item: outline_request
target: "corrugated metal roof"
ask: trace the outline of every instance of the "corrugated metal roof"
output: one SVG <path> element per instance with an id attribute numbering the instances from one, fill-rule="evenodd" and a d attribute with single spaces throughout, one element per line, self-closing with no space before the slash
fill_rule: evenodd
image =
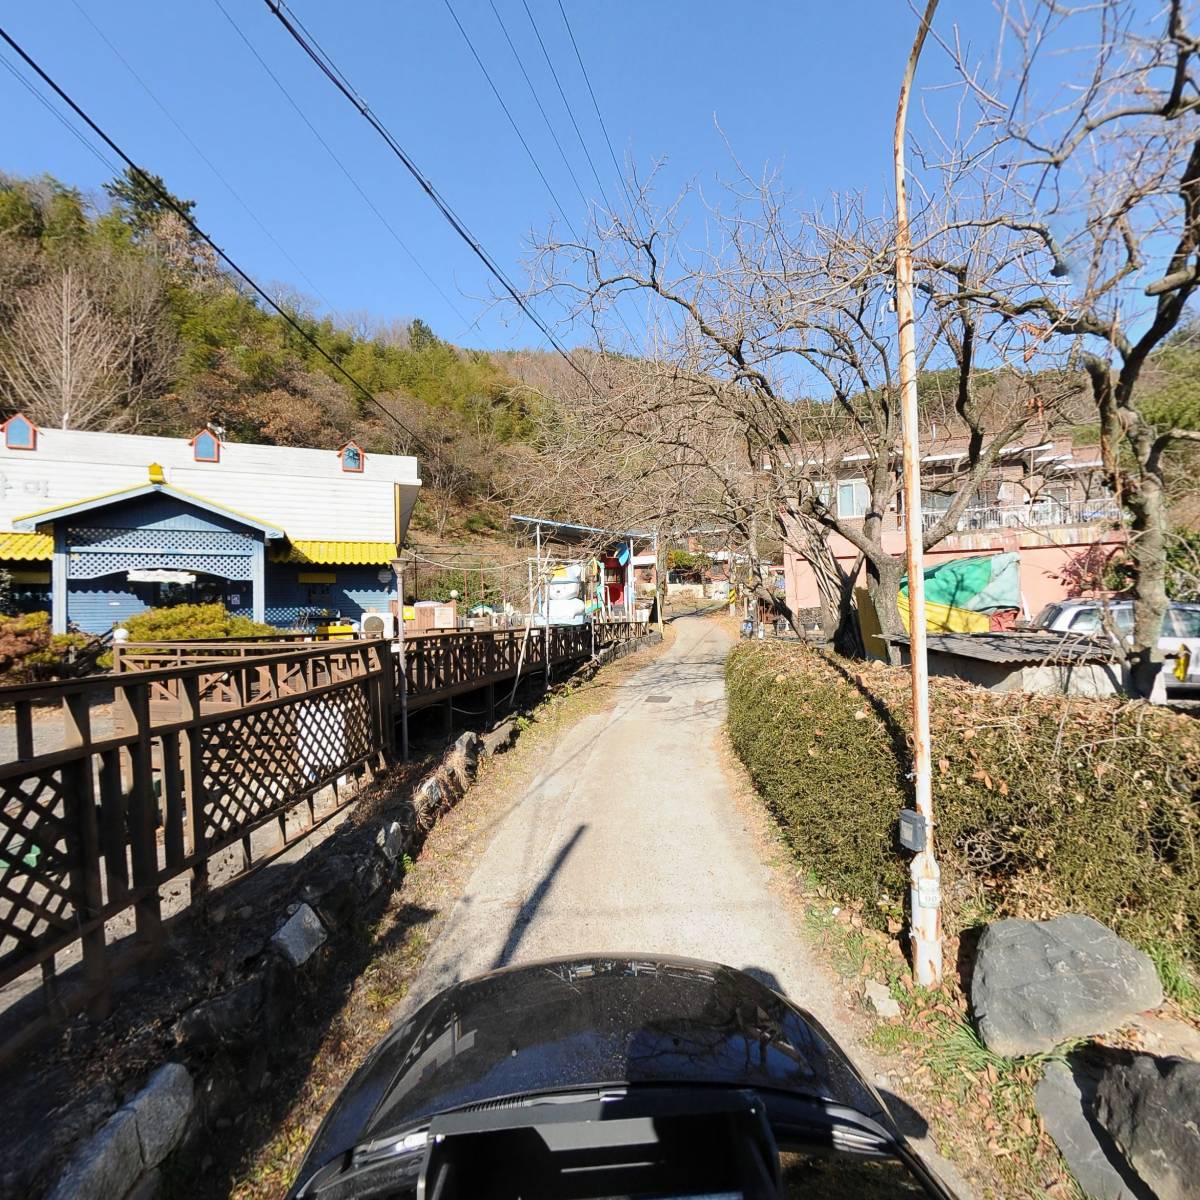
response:
<path id="1" fill-rule="evenodd" d="M 9 561 L 49 561 L 53 555 L 53 536 L 48 534 L 17 532 L 0 533 L 0 560 Z"/>
<path id="2" fill-rule="evenodd" d="M 345 565 L 388 565 L 398 556 L 396 543 L 365 541 L 294 540 L 285 547 L 271 551 L 270 556 L 274 562 L 305 564 L 310 563 Z"/>
<path id="3" fill-rule="evenodd" d="M 942 653 L 1000 663 L 1052 663 L 1092 661 L 1109 662 L 1120 657 L 1117 648 L 1107 642 L 1062 634 L 1015 631 L 971 634 L 950 633 L 927 636 L 927 646 L 930 653 Z M 907 647 L 910 639 L 904 635 L 892 635 L 889 640 Z"/>

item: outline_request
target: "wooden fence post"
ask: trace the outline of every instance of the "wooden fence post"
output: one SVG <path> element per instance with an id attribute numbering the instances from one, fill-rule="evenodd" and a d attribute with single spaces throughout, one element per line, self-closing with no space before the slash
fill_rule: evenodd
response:
<path id="1" fill-rule="evenodd" d="M 128 747 L 131 769 L 131 781 L 128 810 L 133 887 L 140 896 L 135 907 L 138 937 L 153 953 L 161 945 L 163 933 L 158 888 L 157 832 L 158 808 L 153 785 L 152 744 L 148 684 L 118 684 L 115 690 L 115 706 L 120 724 L 136 733 L 138 739 Z"/>
<path id="2" fill-rule="evenodd" d="M 85 984 L 89 999 L 88 1012 L 98 1020 L 108 1015 L 112 1005 L 104 923 L 98 920 L 103 908 L 100 843 L 90 755 L 83 754 L 62 767 L 63 803 L 68 818 L 68 849 L 70 885 L 74 906 L 81 922 L 97 921 L 96 925 L 81 937 L 81 947 Z M 89 709 L 86 695 L 76 692 L 63 697 L 64 748 L 87 748 L 91 742 Z"/>
<path id="3" fill-rule="evenodd" d="M 205 820 L 206 796 L 204 786 L 204 765 L 200 742 L 200 730 L 192 723 L 180 733 L 180 752 L 182 764 L 183 788 L 187 835 L 187 853 L 198 858 L 192 870 L 191 893 L 192 902 L 202 901 L 208 890 L 209 882 L 208 862 L 205 853 Z M 192 675 L 180 680 L 181 720 L 195 722 L 201 718 L 198 676 Z"/>

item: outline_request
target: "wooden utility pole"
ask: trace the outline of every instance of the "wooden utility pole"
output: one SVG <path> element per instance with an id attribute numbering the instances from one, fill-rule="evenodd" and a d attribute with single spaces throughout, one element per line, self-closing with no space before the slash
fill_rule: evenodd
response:
<path id="1" fill-rule="evenodd" d="M 928 0 L 907 64 L 899 96 L 894 142 L 896 221 L 895 269 L 903 433 L 903 487 L 908 576 L 915 808 L 923 822 L 923 848 L 917 851 L 911 863 L 910 913 L 914 975 L 921 986 L 936 986 L 942 978 L 940 903 L 940 872 L 934 851 L 926 621 L 923 580 L 923 536 L 912 248 L 907 205 L 904 148 L 908 103 L 918 61 L 939 0 Z"/>

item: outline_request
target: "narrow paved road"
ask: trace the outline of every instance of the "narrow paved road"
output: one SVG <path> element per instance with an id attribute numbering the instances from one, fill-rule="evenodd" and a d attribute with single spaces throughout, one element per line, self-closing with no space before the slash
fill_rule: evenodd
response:
<path id="1" fill-rule="evenodd" d="M 768 891 L 766 872 L 732 802 L 718 756 L 717 734 L 724 717 L 723 665 L 729 638 L 716 622 L 687 617 L 678 622 L 676 641 L 667 653 L 620 685 L 614 709 L 585 718 L 563 737 L 546 766 L 498 828 L 429 957 L 416 989 L 421 999 L 453 981 L 502 966 L 554 955 L 595 952 L 665 953 L 712 959 L 752 971 L 794 997 L 803 998 L 811 985 L 804 948 L 795 944 Z"/>
<path id="2" fill-rule="evenodd" d="M 674 645 L 620 685 L 611 711 L 586 717 L 565 734 L 542 771 L 496 828 L 402 1007 L 408 1013 L 446 985 L 483 972 L 548 956 L 595 953 L 671 954 L 710 959 L 749 971 L 819 1017 L 870 1079 L 874 1071 L 860 1050 L 840 999 L 772 887 L 753 835 L 743 822 L 720 761 L 718 735 L 725 716 L 724 662 L 731 640 L 717 622 L 694 617 L 678 620 Z M 925 1137 L 918 1114 L 892 1108 L 918 1150 L 964 1199 L 970 1190 Z"/>

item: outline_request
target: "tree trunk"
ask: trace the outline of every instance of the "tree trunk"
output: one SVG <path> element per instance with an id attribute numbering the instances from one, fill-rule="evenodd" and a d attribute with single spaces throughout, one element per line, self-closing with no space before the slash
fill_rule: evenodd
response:
<path id="1" fill-rule="evenodd" d="M 893 635 L 903 635 L 905 630 L 898 611 L 897 602 L 901 577 L 904 572 L 903 564 L 899 559 L 889 558 L 881 562 L 867 562 L 867 589 L 875 609 L 882 633 L 888 639 Z M 898 646 L 888 640 L 885 648 L 888 662 L 892 665 L 901 665 L 901 657 Z"/>
<path id="2" fill-rule="evenodd" d="M 1158 643 L 1168 605 L 1166 586 L 1166 514 L 1160 479 L 1147 471 L 1142 477 L 1138 492 L 1127 501 L 1132 515 L 1129 550 L 1136 569 L 1133 640 L 1129 658 L 1130 684 L 1133 695 L 1147 700 L 1151 697 L 1162 670 L 1163 655 Z"/>

